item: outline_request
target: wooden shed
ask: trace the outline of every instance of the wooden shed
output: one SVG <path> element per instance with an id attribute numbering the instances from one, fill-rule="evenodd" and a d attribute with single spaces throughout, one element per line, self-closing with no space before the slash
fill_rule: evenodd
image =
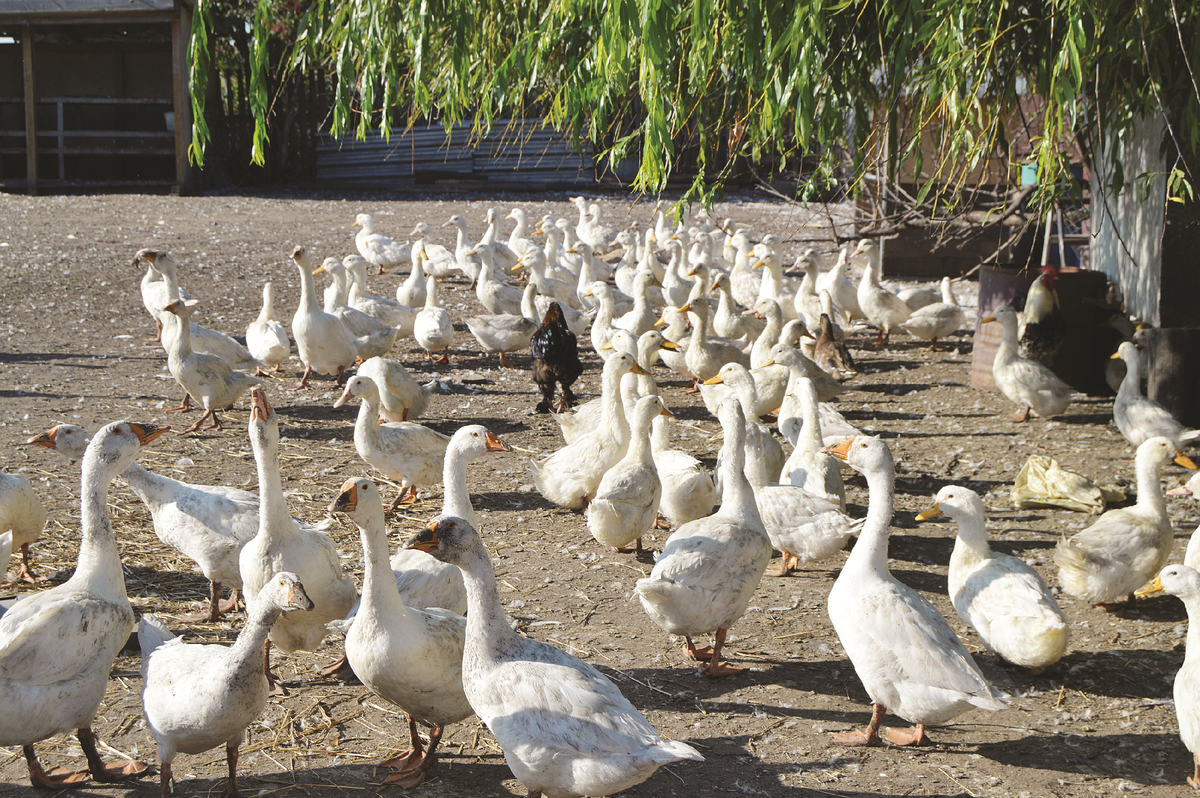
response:
<path id="1" fill-rule="evenodd" d="M 191 125 L 187 81 L 186 47 L 191 21 L 191 5 L 183 0 L 0 0 L 0 190 L 36 192 L 40 189 L 58 190 L 95 187 L 168 188 L 181 191 L 189 181 L 187 154 Z"/>

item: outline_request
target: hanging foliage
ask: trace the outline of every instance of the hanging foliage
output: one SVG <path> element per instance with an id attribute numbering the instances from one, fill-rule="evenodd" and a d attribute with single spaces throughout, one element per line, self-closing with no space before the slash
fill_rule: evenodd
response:
<path id="1" fill-rule="evenodd" d="M 849 159 L 848 183 L 855 185 L 872 169 L 906 162 L 919 179 L 918 202 L 932 193 L 951 197 L 975 175 L 1007 159 L 1024 123 L 1012 114 L 1022 97 L 1038 96 L 1041 110 L 1030 144 L 1039 174 L 1039 203 L 1062 188 L 1072 146 L 1091 151 L 1102 131 L 1122 131 L 1140 114 L 1164 115 L 1172 148 L 1200 152 L 1200 89 L 1192 69 L 1200 63 L 1200 5 L 1172 0 L 1058 0 L 1024 4 L 1003 0 L 874 0 L 866 3 L 843 0 L 527 0 L 314 0 L 286 5 L 300 17 L 285 60 L 288 69 L 319 66 L 333 77 L 331 125 L 335 136 L 352 130 L 359 138 L 432 117 L 447 125 L 470 120 L 481 133 L 501 117 L 537 117 L 614 160 L 633 158 L 640 164 L 633 188 L 657 193 L 676 170 L 684 147 L 696 154 L 696 179 L 685 199 L 710 197 L 740 156 L 782 167 L 802 157 L 816 163 L 815 177 L 800 189 L 815 192 Z M 265 95 L 266 45 L 278 0 L 257 0 L 246 19 L 252 38 L 252 107 L 255 118 L 254 158 L 261 161 L 270 99 Z M 191 56 L 195 121 L 193 155 L 198 158 L 207 139 L 202 72 L 213 47 L 210 0 L 196 0 Z M 1176 197 L 1190 196 L 1194 175 L 1179 172 L 1171 177 Z"/>

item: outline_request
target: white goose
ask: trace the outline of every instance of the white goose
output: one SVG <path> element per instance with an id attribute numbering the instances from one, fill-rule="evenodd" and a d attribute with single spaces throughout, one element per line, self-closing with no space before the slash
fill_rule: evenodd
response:
<path id="1" fill-rule="evenodd" d="M 413 328 L 418 311 L 391 298 L 366 294 L 366 261 L 358 255 L 348 255 L 343 258 L 343 265 L 347 270 L 351 281 L 347 298 L 347 304 L 363 312 L 388 325 L 400 329 L 400 337 L 410 337 L 413 333 Z"/>
<path id="2" fill-rule="evenodd" d="M 170 795 L 174 761 L 178 753 L 198 754 L 224 744 L 229 774 L 225 795 L 238 795 L 236 772 L 239 747 L 244 740 L 246 728 L 258 718 L 267 703 L 270 687 L 262 667 L 269 630 L 285 611 L 312 609 L 313 605 L 295 574 L 278 573 L 264 587 L 248 607 L 246 622 L 232 646 L 183 643 L 154 615 L 143 615 L 137 630 L 142 657 L 142 703 L 147 722 L 158 749 L 161 791 L 164 798 Z"/>
<path id="3" fill-rule="evenodd" d="M 291 343 L 286 330 L 280 322 L 274 318 L 274 291 L 272 283 L 268 280 L 263 287 L 263 303 L 258 317 L 247 326 L 246 335 L 247 349 L 253 357 L 278 372 L 290 354 Z M 262 376 L 261 369 L 255 376 Z"/>
<path id="4" fill-rule="evenodd" d="M 1160 591 L 1179 597 L 1183 602 L 1189 619 L 1186 651 L 1183 664 L 1175 676 L 1173 684 L 1173 696 L 1181 740 L 1192 755 L 1193 767 L 1186 780 L 1193 790 L 1200 790 L 1200 573 L 1187 565 L 1170 565 L 1162 570 L 1152 583 L 1138 591 L 1138 595 L 1149 595 Z"/>
<path id="5" fill-rule="evenodd" d="M 144 260 L 147 266 L 146 271 L 140 283 L 140 288 L 143 304 L 155 323 L 156 327 L 156 335 L 150 340 L 156 342 L 161 341 L 163 326 L 163 308 L 175 298 L 170 295 L 169 286 L 162 273 L 157 270 L 151 260 L 142 256 L 151 250 L 143 250 L 136 253 L 133 263 L 134 268 Z M 186 290 L 179 288 L 179 297 L 185 301 L 193 299 Z"/>
<path id="6" fill-rule="evenodd" d="M 792 379 L 791 390 L 799 400 L 802 425 L 798 434 L 793 452 L 784 463 L 781 473 L 781 481 L 800 487 L 813 496 L 823 497 L 837 505 L 840 510 L 845 511 L 845 488 L 837 463 L 829 456 L 821 452 L 825 442 L 816 391 L 811 380 L 805 377 L 797 377 Z"/>
<path id="7" fill-rule="evenodd" d="M 372 357 L 357 366 L 356 374 L 369 377 L 375 382 L 380 394 L 379 417 L 381 421 L 401 422 L 420 418 L 427 408 L 430 399 L 438 384 L 436 379 L 424 384 L 418 383 L 400 362 L 380 357 Z"/>
<path id="8" fill-rule="evenodd" d="M 411 749 L 382 763 L 392 769 L 384 784 L 398 784 L 407 789 L 422 783 L 435 759 L 435 752 L 445 726 L 469 717 L 473 711 L 463 691 L 462 669 L 466 619 L 442 608 L 425 610 L 407 606 L 396 586 L 388 559 L 388 543 L 380 492 L 370 480 L 360 478 L 346 481 L 329 507 L 330 512 L 344 512 L 358 525 L 363 549 L 364 577 L 362 601 L 346 638 L 346 655 L 354 672 L 371 691 L 402 709 L 408 717 Z M 424 749 L 416 728 L 417 721 L 431 727 L 428 750 Z"/>
<path id="9" fill-rule="evenodd" d="M 996 711 L 1005 707 L 1007 698 L 990 685 L 945 618 L 917 591 L 896 580 L 887 569 L 888 530 L 894 507 L 894 460 L 886 444 L 878 438 L 864 436 L 851 439 L 824 450 L 866 476 L 869 494 L 868 514 L 858 539 L 828 596 L 828 612 L 836 633 L 873 704 L 871 719 L 865 729 L 834 737 L 836 741 L 851 745 L 880 744 L 880 725 L 889 710 L 915 724 L 907 733 L 885 728 L 882 734 L 895 745 L 917 745 L 925 740 L 925 725 L 943 723 L 973 707 Z"/>
<path id="10" fill-rule="evenodd" d="M 1200 436 L 1200 430 L 1190 429 L 1178 421 L 1160 404 L 1141 393 L 1141 358 L 1136 346 L 1131 340 L 1120 343 L 1114 359 L 1119 359 L 1125 364 L 1126 370 L 1113 405 L 1114 420 L 1119 430 L 1129 443 L 1137 447 L 1150 437 L 1161 436 L 1167 437 L 1179 450 Z"/>
<path id="11" fill-rule="evenodd" d="M 1066 651 L 1069 638 L 1068 620 L 1046 584 L 1033 568 L 1016 556 L 995 552 L 990 548 L 985 524 L 986 508 L 978 494 L 964 487 L 947 485 L 940 490 L 933 505 L 918 515 L 917 520 L 922 521 L 946 515 L 957 524 L 957 537 L 949 565 L 948 588 L 951 600 L 960 617 L 974 629 L 987 649 L 1009 662 L 1038 673 L 1061 659 Z"/>
<path id="12" fill-rule="evenodd" d="M 622 376 L 631 371 L 637 374 L 645 373 L 632 356 L 625 353 L 616 353 L 605 362 L 602 377 L 603 414 L 600 426 L 596 429 L 539 461 L 530 460 L 530 466 L 535 485 L 544 497 L 555 504 L 572 509 L 581 509 L 594 495 L 605 472 L 623 456 L 629 441 L 629 428 L 619 389 Z"/>
<path id="13" fill-rule="evenodd" d="M 15 474 L 0 474 L 0 582 L 2 582 L 12 553 L 19 549 L 22 555 L 22 563 L 16 578 L 33 584 L 37 582 L 29 563 L 29 546 L 38 540 L 46 522 L 47 512 L 28 481 L 22 476 Z"/>
<path id="14" fill-rule="evenodd" d="M 142 448 L 169 428 L 118 421 L 99 430 L 83 460 L 81 490 L 81 540 L 75 573 L 65 583 L 25 597 L 0 617 L 0 701 L 9 720 L 0 725 L 0 746 L 23 746 L 32 786 L 57 791 L 86 780 L 89 772 L 96 781 L 111 782 L 145 773 L 146 764 L 134 761 L 104 765 L 91 725 L 105 696 L 112 667 L 133 628 L 135 619 L 125 588 L 120 556 L 107 509 L 110 482 L 134 461 Z M 38 762 L 33 743 L 75 729 L 90 770 L 72 773 L 47 773 Z"/>
<path id="15" fill-rule="evenodd" d="M 499 600 L 493 567 L 478 533 L 462 519 L 442 515 L 406 544 L 459 567 L 463 572 L 470 602 L 462 661 L 462 685 L 471 707 L 492 732 L 504 752 L 507 764 L 533 797 L 544 795 L 548 798 L 611 795 L 647 780 L 659 766 L 686 759 L 702 760 L 700 754 L 686 744 L 664 740 L 607 678 L 589 665 L 552 646 L 514 633 Z"/>
<path id="16" fill-rule="evenodd" d="M 349 381 L 334 407 L 340 407 L 357 397 L 361 402 L 354 429 L 355 448 L 361 458 L 388 478 L 400 482 L 401 486 L 399 494 L 391 507 L 393 511 L 403 500 L 416 501 L 417 486 L 435 484 L 441 479 L 445 453 L 450 438 L 425 426 L 411 422 L 378 423 L 380 399 L 378 387 L 372 379 L 364 375 L 357 375 Z"/>
<path id="17" fill-rule="evenodd" d="M 635 552 L 641 553 L 641 536 L 654 525 L 662 494 L 662 485 L 656 468 L 650 441 L 651 422 L 655 416 L 671 414 L 657 395 L 640 398 L 629 414 L 630 440 L 626 455 L 604 474 L 593 498 L 586 508 L 587 526 L 594 538 L 603 545 L 613 547 L 620 551 L 631 542 L 636 541 Z"/>
<path id="18" fill-rule="evenodd" d="M 210 583 L 209 609 L 183 620 L 216 622 L 223 613 L 236 609 L 242 582 L 239 563 L 241 549 L 257 534 L 259 527 L 259 499 L 257 495 L 237 488 L 191 484 L 151 472 L 135 461 L 120 476 L 138 496 L 150 512 L 155 534 L 162 542 L 195 562 Z M 82 459 L 91 438 L 84 429 L 73 425 L 58 425 L 29 439 L 26 443 L 51 449 L 72 461 Z M 221 599 L 223 585 L 231 589 L 231 597 L 224 603 Z"/>
<path id="19" fill-rule="evenodd" d="M 355 602 L 357 594 L 353 580 L 344 573 L 334 544 L 326 535 L 297 523 L 288 510 L 279 467 L 279 425 L 277 415 L 260 388 L 252 390 L 252 409 L 248 429 L 257 469 L 260 499 L 260 525 L 258 533 L 241 551 L 239 562 L 247 606 L 278 572 L 285 571 L 298 575 L 315 607 L 310 613 L 284 615 L 270 628 L 269 641 L 285 653 L 315 649 L 329 632 L 325 624 L 345 617 Z M 263 665 L 269 679 L 276 682 L 266 660 Z"/>
<path id="20" fill-rule="evenodd" d="M 940 284 L 941 301 L 927 304 L 914 311 L 910 317 L 900 325 L 909 334 L 921 340 L 929 340 L 934 346 L 939 338 L 944 338 L 961 328 L 965 321 L 965 314 L 955 298 L 949 277 L 943 277 Z"/>
<path id="21" fill-rule="evenodd" d="M 419 250 L 423 255 L 424 269 L 427 274 L 432 274 L 440 279 L 448 277 L 457 271 L 457 261 L 454 253 L 441 244 L 432 241 L 432 227 L 426 222 L 422 221 L 418 223 L 410 235 L 418 237 L 412 248 L 414 253 Z"/>
<path id="22" fill-rule="evenodd" d="M 652 621 L 669 633 L 685 637 L 684 654 L 698 660 L 707 653 L 696 648 L 691 637 L 715 631 L 711 657 L 703 672 L 711 678 L 741 673 L 743 669 L 720 662 L 720 651 L 726 640 L 728 628 L 744 614 L 771 557 L 771 546 L 754 500 L 754 493 L 743 472 L 746 464 L 746 420 L 738 403 L 726 400 L 718 410 L 729 454 L 724 464 L 722 499 L 718 513 L 679 526 L 668 538 L 649 577 L 638 580 L 634 591 Z"/>
<path id="23" fill-rule="evenodd" d="M 197 304 L 179 287 L 177 263 L 171 254 L 164 251 L 142 250 L 137 253 L 137 258 L 148 262 L 162 277 L 167 302 L 160 306 L 158 319 L 164 324 L 160 337 L 164 350 L 168 351 L 178 332 L 177 318 L 164 310 L 172 301 L 183 300 L 190 306 Z M 190 328 L 194 351 L 219 357 L 233 368 L 243 370 L 256 370 L 264 364 L 254 358 L 246 348 L 228 335 L 192 322 Z"/>
<path id="24" fill-rule="evenodd" d="M 223 427 L 217 412 L 236 403 L 247 390 L 261 383 L 261 379 L 233 369 L 220 357 L 194 352 L 191 347 L 190 309 L 185 302 L 179 300 L 169 304 L 165 310 L 179 317 L 179 331 L 168 350 L 168 370 L 188 396 L 194 397 L 206 411 L 184 432 L 198 431 L 205 420 L 212 419 L 208 429 L 218 430 Z M 188 409 L 185 405 L 166 412 L 182 412 Z"/>
<path id="25" fill-rule="evenodd" d="M 1050 417 L 1062 414 L 1073 400 L 1074 390 L 1049 369 L 1038 361 L 1022 357 L 1019 353 L 1017 330 L 1018 321 L 1016 312 L 1007 306 L 995 308 L 991 315 L 982 319 L 980 323 L 997 322 L 1003 324 L 1003 336 L 994 358 L 992 368 L 993 377 L 1004 395 L 1024 409 L 1012 417 L 1017 421 L 1027 421 L 1031 411 L 1040 417 Z"/>
<path id="26" fill-rule="evenodd" d="M 369 214 L 359 213 L 353 225 L 361 228 L 354 238 L 360 256 L 377 268 L 376 274 L 383 274 L 387 268 L 399 267 L 410 259 L 410 250 L 408 246 L 400 243 L 381 233 L 376 233 L 373 219 Z"/>
<path id="27" fill-rule="evenodd" d="M 659 507 L 660 515 L 670 524 L 676 527 L 711 514 L 716 502 L 716 490 L 712 476 L 698 459 L 683 451 L 670 448 L 670 435 L 671 419 L 662 415 L 654 417 L 651 442 L 655 466 L 662 485 L 662 494 Z"/>
<path id="28" fill-rule="evenodd" d="M 397 285 L 396 292 L 396 300 L 403 305 L 415 309 L 424 306 L 427 291 L 425 265 L 425 257 L 422 249 L 419 245 L 413 249 L 411 258 L 412 264 L 409 275 L 404 281 Z"/>
<path id="29" fill-rule="evenodd" d="M 370 345 L 369 339 L 356 337 L 344 321 L 322 309 L 317 296 L 307 250 L 297 245 L 291 256 L 300 274 L 301 294 L 300 301 L 292 321 L 292 330 L 300 358 L 305 368 L 301 378 L 293 390 L 307 389 L 309 376 L 315 371 L 321 374 L 336 375 L 339 385 L 343 380 L 345 370 L 356 362 L 361 347 Z M 390 335 L 393 341 L 395 336 L 393 331 L 378 333 L 380 339 Z"/>
<path id="30" fill-rule="evenodd" d="M 748 425 L 746 475 L 754 491 L 755 502 L 771 543 L 783 555 L 776 576 L 786 576 L 801 563 L 827 559 L 843 549 L 850 537 L 863 523 L 847 516 L 836 502 L 811 493 L 796 485 L 775 483 L 767 474 L 762 443 L 766 435 L 761 429 Z"/>
<path id="31" fill-rule="evenodd" d="M 336 258 L 329 257 L 311 273 L 315 276 L 326 273 L 331 276 L 331 284 L 325 292 L 323 310 L 340 318 L 347 326 L 356 338 L 367 338 L 369 345 L 359 346 L 359 356 L 363 358 L 381 356 L 389 352 L 399 335 L 399 329 L 390 326 L 348 304 L 350 276 L 343 263 Z"/>
<path id="32" fill-rule="evenodd" d="M 1145 584 L 1166 564 L 1172 550 L 1174 533 L 1167 511 L 1161 480 L 1161 469 L 1173 461 L 1186 468 L 1196 469 L 1196 465 L 1163 436 L 1147 439 L 1138 447 L 1135 463 L 1138 502 L 1133 506 L 1105 511 L 1090 527 L 1057 543 L 1054 559 L 1059 568 L 1060 584 L 1067 593 L 1090 603 L 1105 606 L 1132 595 L 1133 591 Z"/>
<path id="33" fill-rule="evenodd" d="M 892 330 L 902 325 L 911 316 L 911 310 L 904 301 L 881 285 L 882 263 L 882 255 L 878 243 L 871 239 L 860 239 L 854 255 L 865 254 L 868 262 L 860 281 L 857 296 L 859 305 L 868 321 L 879 329 L 879 334 L 875 341 L 876 344 L 887 345 Z"/>
<path id="34" fill-rule="evenodd" d="M 439 304 L 439 285 L 436 277 L 430 275 L 427 279 L 427 289 L 425 305 L 416 317 L 413 330 L 413 337 L 426 352 L 429 359 L 439 364 L 449 364 L 448 351 L 454 339 L 454 331 L 449 312 Z M 440 351 L 440 357 L 433 356 Z"/>

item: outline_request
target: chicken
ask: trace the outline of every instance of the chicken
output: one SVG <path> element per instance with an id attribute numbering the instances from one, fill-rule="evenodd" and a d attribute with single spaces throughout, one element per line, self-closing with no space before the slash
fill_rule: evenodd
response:
<path id="1" fill-rule="evenodd" d="M 1047 265 L 1042 267 L 1039 277 L 1034 280 L 1028 291 L 1020 318 L 1021 322 L 1019 333 L 1020 348 L 1019 352 L 1022 357 L 1038 361 L 1044 365 L 1050 366 L 1067 333 L 1067 323 L 1059 304 L 1058 296 L 1055 290 L 1058 272 L 1053 266 Z"/>
<path id="2" fill-rule="evenodd" d="M 531 338 L 530 347 L 533 363 L 533 377 L 542 394 L 542 399 L 535 408 L 538 413 L 549 413 L 552 408 L 560 413 L 576 404 L 576 397 L 570 387 L 582 372 L 583 368 L 579 358 L 576 335 L 568 329 L 561 307 L 557 302 L 551 302 L 541 325 Z M 562 394 L 558 402 L 553 402 L 556 381 L 561 386 Z"/>

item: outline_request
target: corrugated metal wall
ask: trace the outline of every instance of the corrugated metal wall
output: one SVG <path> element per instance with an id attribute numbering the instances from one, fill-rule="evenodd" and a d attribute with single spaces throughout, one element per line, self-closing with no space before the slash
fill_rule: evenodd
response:
<path id="1" fill-rule="evenodd" d="M 1101 162 L 1091 169 L 1092 218 L 1095 228 L 1090 254 L 1092 268 L 1103 272 L 1120 287 L 1127 313 L 1156 326 L 1160 323 L 1159 302 L 1161 287 L 1162 238 L 1164 228 L 1166 183 L 1163 174 L 1167 166 L 1160 153 L 1164 129 L 1160 116 L 1142 120 L 1135 135 L 1106 142 L 1101 154 Z M 1121 161 L 1125 186 L 1115 195 L 1104 191 L 1103 185 L 1112 183 L 1112 161 L 1114 156 Z M 1142 180 L 1145 174 L 1155 174 L 1153 178 Z"/>
<path id="2" fill-rule="evenodd" d="M 339 140 L 323 134 L 317 142 L 317 182 L 332 187 L 391 188 L 438 183 L 474 186 L 534 188 L 585 185 L 595 183 L 595 169 L 590 146 L 578 154 L 564 136 L 533 121 L 498 120 L 490 134 L 472 146 L 470 125 L 455 125 L 449 132 L 439 125 L 428 125 L 395 135 L 388 142 L 374 134 L 365 141 L 357 141 L 351 136 Z"/>

